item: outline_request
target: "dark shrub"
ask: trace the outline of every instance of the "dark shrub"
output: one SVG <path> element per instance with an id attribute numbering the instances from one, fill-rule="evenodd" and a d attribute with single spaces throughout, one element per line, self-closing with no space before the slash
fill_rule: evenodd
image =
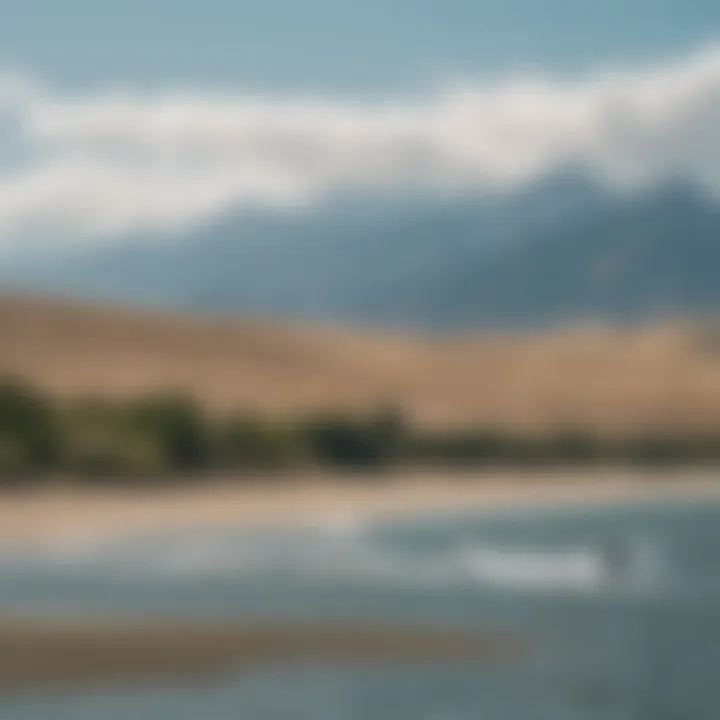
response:
<path id="1" fill-rule="evenodd" d="M 404 421 L 400 413 L 393 409 L 383 408 L 375 413 L 365 416 L 353 417 L 330 412 L 303 423 L 303 432 L 313 458 L 320 465 L 337 468 L 358 469 L 367 469 L 384 467 L 400 459 L 404 453 L 407 446 L 407 433 Z"/>
<path id="2" fill-rule="evenodd" d="M 489 430 L 474 430 L 448 429 L 443 431 L 425 432 L 415 436 L 412 454 L 418 462 L 454 466 L 480 466 L 488 464 L 496 464 L 506 460 L 512 449 L 508 440 L 500 435 Z"/>
<path id="3" fill-rule="evenodd" d="M 153 435 L 134 427 L 128 420 L 126 408 L 120 404 L 89 400 L 70 405 L 63 414 L 62 432 L 63 444 L 63 466 L 66 471 L 85 477 L 97 478 L 120 477 L 142 477 L 156 475 L 168 469 L 164 451 Z"/>
<path id="4" fill-rule="evenodd" d="M 217 433 L 217 453 L 221 464 L 225 467 L 240 469 L 267 470 L 278 469 L 305 464 L 308 458 L 308 453 L 301 433 L 295 428 L 287 424 L 276 423 L 255 414 L 245 413 L 233 417 L 223 423 Z"/>
<path id="5" fill-rule="evenodd" d="M 649 435 L 628 440 L 625 444 L 624 458 L 632 464 L 660 468 L 675 465 L 687 459 L 688 444 L 681 438 L 662 435 Z"/>
<path id="6" fill-rule="evenodd" d="M 16 378 L 5 376 L 0 379 L 0 470 L 6 473 L 38 470 L 48 468 L 55 462 L 59 449 L 59 439 L 56 413 L 51 403 L 31 388 Z"/>
<path id="7" fill-rule="evenodd" d="M 546 456 L 549 464 L 590 465 L 609 459 L 612 449 L 609 444 L 603 444 L 602 440 L 595 438 L 578 430 L 565 430 L 557 433 L 554 437 L 550 437 L 546 444 Z"/>
<path id="8" fill-rule="evenodd" d="M 135 448 L 139 454 L 147 457 L 151 463 L 163 465 L 165 469 L 183 472 L 199 470 L 207 466 L 211 460 L 210 445 L 205 418 L 198 406 L 193 400 L 183 395 L 169 393 L 160 394 L 137 400 L 129 405 L 124 414 L 124 427 L 128 440 L 132 439 Z"/>

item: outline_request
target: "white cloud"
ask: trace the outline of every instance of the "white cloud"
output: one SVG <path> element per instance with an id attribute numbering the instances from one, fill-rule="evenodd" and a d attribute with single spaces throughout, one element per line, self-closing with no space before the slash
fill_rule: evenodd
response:
<path id="1" fill-rule="evenodd" d="M 55 237 L 93 240 L 139 231 L 174 230 L 208 219 L 241 204 L 283 205 L 316 202 L 332 192 L 375 189 L 467 191 L 512 187 L 572 163 L 601 181 L 621 186 L 639 186 L 681 175 L 720 195 L 720 47 L 650 69 L 601 74 L 570 82 L 539 75 L 451 87 L 424 98 L 372 105 L 325 100 L 194 93 L 154 95 L 112 92 L 72 98 L 16 74 L 0 75 L 0 126 L 9 130 L 4 135 L 21 148 L 20 160 L 0 171 L 0 238 Z"/>

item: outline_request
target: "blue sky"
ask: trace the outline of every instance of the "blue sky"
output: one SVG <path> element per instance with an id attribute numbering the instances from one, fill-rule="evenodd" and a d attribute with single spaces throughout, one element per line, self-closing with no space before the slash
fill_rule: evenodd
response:
<path id="1" fill-rule="evenodd" d="M 389 199 L 409 193 L 482 193 L 512 190 L 572 166 L 595 180 L 626 192 L 681 177 L 720 201 L 720 0 L 261 0 L 0 0 L 0 250 L 30 243 L 96 242 L 185 232 L 247 207 L 313 206 L 347 193 L 385 193 Z"/>
<path id="2" fill-rule="evenodd" d="M 594 67 L 651 60 L 688 51 L 720 37 L 720 3 L 716 0 L 107 0 L 0 0 L 0 67 L 17 66 L 59 85 L 81 87 L 123 83 L 148 87 L 160 84 L 206 85 L 342 93 L 359 93 L 410 90 L 456 75 L 496 75 L 532 65 L 563 72 L 581 72 Z"/>

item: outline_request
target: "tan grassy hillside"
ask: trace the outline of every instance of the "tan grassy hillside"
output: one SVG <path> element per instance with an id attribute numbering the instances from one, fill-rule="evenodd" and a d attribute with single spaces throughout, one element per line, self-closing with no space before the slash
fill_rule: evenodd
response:
<path id="1" fill-rule="evenodd" d="M 720 429 L 720 333 L 670 323 L 636 330 L 581 328 L 534 335 L 483 335 L 437 339 L 411 335 L 353 332 L 334 328 L 241 320 L 214 319 L 10 297 L 0 298 L 0 370 L 18 373 L 59 395 L 126 395 L 157 388 L 184 388 L 213 409 L 224 410 L 246 406 L 276 411 L 331 407 L 362 407 L 384 402 L 398 402 L 418 420 L 430 423 L 486 423 L 532 427 L 580 423 L 607 429 L 684 427 Z"/>

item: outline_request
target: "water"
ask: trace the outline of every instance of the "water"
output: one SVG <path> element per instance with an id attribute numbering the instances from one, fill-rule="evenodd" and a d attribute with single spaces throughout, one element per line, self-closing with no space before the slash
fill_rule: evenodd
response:
<path id="1" fill-rule="evenodd" d="M 486 514 L 458 513 L 423 517 L 393 524 L 330 523 L 325 527 L 274 533 L 204 530 L 96 542 L 79 536 L 52 550 L 6 554 L 0 560 L 0 607 L 42 611 L 73 610 L 207 617 L 373 620 L 396 624 L 424 622 L 446 626 L 507 628 L 530 639 L 528 653 L 514 663 L 495 666 L 430 662 L 388 666 L 310 662 L 238 673 L 212 683 L 152 688 L 141 691 L 96 691 L 54 696 L 0 697 L 0 717 L 4 720 L 147 718 L 281 720 L 466 720 L 477 718 L 492 720 L 718 720 L 720 705 L 720 501 L 685 500 Z"/>

